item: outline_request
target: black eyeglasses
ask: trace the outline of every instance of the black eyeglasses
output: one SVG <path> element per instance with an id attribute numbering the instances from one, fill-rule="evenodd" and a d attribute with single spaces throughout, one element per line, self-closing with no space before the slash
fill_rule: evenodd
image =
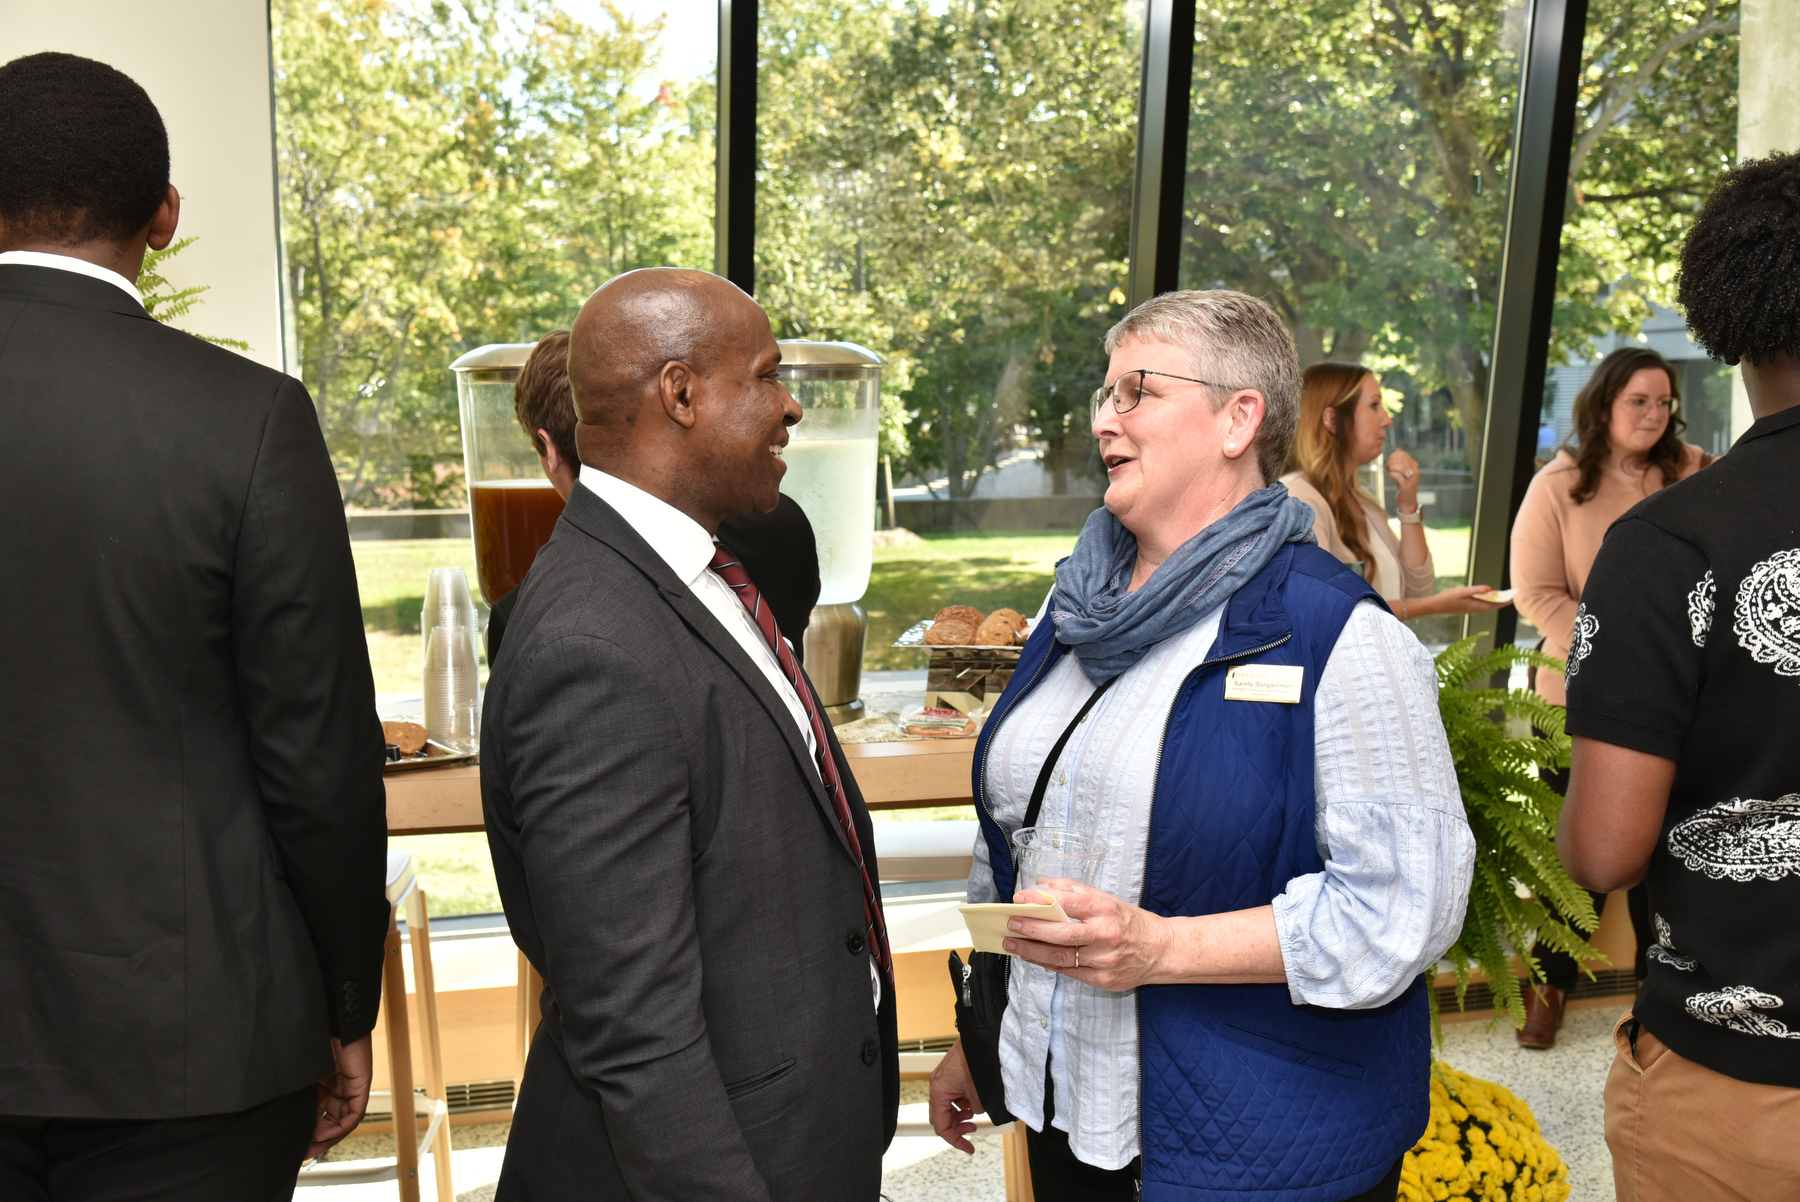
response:
<path id="1" fill-rule="evenodd" d="M 1216 383 L 1145 369 L 1136 369 L 1122 373 L 1111 385 L 1096 389 L 1091 398 L 1092 419 L 1097 420 L 1101 409 L 1111 400 L 1116 414 L 1123 415 L 1135 409 L 1143 398 L 1144 377 L 1155 376 L 1212 387 L 1225 387 Z"/>

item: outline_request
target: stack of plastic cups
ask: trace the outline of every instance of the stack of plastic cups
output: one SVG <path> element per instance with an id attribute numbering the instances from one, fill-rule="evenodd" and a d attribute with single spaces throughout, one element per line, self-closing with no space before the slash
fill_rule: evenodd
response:
<path id="1" fill-rule="evenodd" d="M 423 687 L 426 730 L 431 739 L 456 751 L 474 751 L 478 749 L 479 729 L 478 664 L 476 650 L 477 627 L 474 606 L 466 575 L 462 568 L 441 568 L 430 571 L 421 623 L 425 644 Z"/>

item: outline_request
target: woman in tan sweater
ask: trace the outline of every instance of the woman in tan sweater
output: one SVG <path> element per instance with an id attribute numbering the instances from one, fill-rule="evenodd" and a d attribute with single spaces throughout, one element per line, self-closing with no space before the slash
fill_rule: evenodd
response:
<path id="1" fill-rule="evenodd" d="M 1580 618 L 1581 592 L 1608 528 L 1631 507 L 1660 489 L 1699 470 L 1711 457 L 1680 439 L 1679 387 L 1675 372 L 1660 355 L 1646 347 L 1626 347 L 1607 354 L 1575 400 L 1575 450 L 1565 447 L 1533 478 L 1512 528 L 1511 571 L 1519 611 L 1544 634 L 1543 650 L 1567 660 Z M 1539 950 L 1546 983 L 1527 991 L 1527 1024 L 1516 1035 L 1526 1047 L 1552 1047 L 1567 995 L 1580 969 L 1566 953 Z M 1631 891 L 1629 900 L 1638 942 L 1636 977 L 1645 975 L 1644 953 L 1650 940 L 1648 906 L 1642 884 Z M 1553 705 L 1565 705 L 1564 675 L 1539 669 L 1535 674 L 1535 691 Z M 1560 793 L 1567 787 L 1566 769 L 1544 777 Z M 1605 895 L 1593 894 L 1597 911 L 1605 905 Z"/>
<path id="2" fill-rule="evenodd" d="M 1386 470 L 1396 484 L 1401 530 L 1397 536 L 1377 500 L 1354 482 L 1355 470 L 1379 458 L 1392 420 L 1382 403 L 1379 380 L 1371 370 L 1358 364 L 1323 362 L 1303 370 L 1301 408 L 1288 472 L 1280 478 L 1294 496 L 1314 509 L 1316 542 L 1343 562 L 1361 564 L 1365 576 L 1402 620 L 1432 615 L 1485 612 L 1500 606 L 1472 599 L 1489 590 L 1487 585 L 1466 586 L 1435 592 L 1435 567 L 1424 533 L 1417 497 L 1419 478 L 1416 461 L 1398 449 L 1387 459 Z"/>
<path id="3" fill-rule="evenodd" d="M 1544 634 L 1546 653 L 1567 659 L 1582 589 L 1608 527 L 1635 504 L 1669 484 L 1692 474 L 1710 460 L 1699 448 L 1680 440 L 1679 390 L 1674 371 L 1655 350 L 1629 346 L 1606 355 L 1576 399 L 1574 418 L 1577 445 L 1573 452 L 1566 446 L 1533 478 L 1512 528 L 1511 571 L 1519 611 Z M 1561 673 L 1537 672 L 1536 691 L 1551 704 L 1565 705 L 1564 679 Z"/>

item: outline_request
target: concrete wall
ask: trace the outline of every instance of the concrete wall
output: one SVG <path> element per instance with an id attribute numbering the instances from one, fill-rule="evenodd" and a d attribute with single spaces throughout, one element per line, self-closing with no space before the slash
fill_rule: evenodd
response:
<path id="1" fill-rule="evenodd" d="M 1800 150 L 1800 4 L 1792 0 L 1743 0 L 1741 11 L 1738 161 L 1765 156 L 1773 152 Z M 1733 382 L 1732 438 L 1740 436 L 1753 422 L 1741 379 Z"/>
<path id="2" fill-rule="evenodd" d="M 170 135 L 173 180 L 184 197 L 179 236 L 195 235 L 199 239 L 168 264 L 166 274 L 178 286 L 209 285 L 211 289 L 179 325 L 194 332 L 248 341 L 250 358 L 275 368 L 284 366 L 272 119 L 268 9 L 265 0 L 172 0 L 159 4 L 123 0 L 0 0 L 0 62 L 49 49 L 102 60 L 136 79 L 158 106 Z"/>
<path id="3" fill-rule="evenodd" d="M 917 532 L 962 530 L 979 531 L 1000 531 L 1058 529 L 1078 529 L 1101 503 L 1101 497 L 1052 496 L 1048 497 L 1017 497 L 973 498 L 961 500 L 896 499 L 894 507 L 898 526 Z"/>
<path id="4" fill-rule="evenodd" d="M 471 538 L 471 526 L 469 510 L 387 511 L 359 511 L 346 514 L 351 541 L 366 541 Z"/>

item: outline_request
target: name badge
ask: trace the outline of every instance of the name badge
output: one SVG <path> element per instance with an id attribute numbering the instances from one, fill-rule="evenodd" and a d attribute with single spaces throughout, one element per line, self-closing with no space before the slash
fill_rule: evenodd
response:
<path id="1" fill-rule="evenodd" d="M 1224 699 L 1233 700 L 1296 704 L 1300 703 L 1304 670 L 1302 666 L 1274 665 L 1240 665 L 1229 669 L 1226 677 Z"/>

